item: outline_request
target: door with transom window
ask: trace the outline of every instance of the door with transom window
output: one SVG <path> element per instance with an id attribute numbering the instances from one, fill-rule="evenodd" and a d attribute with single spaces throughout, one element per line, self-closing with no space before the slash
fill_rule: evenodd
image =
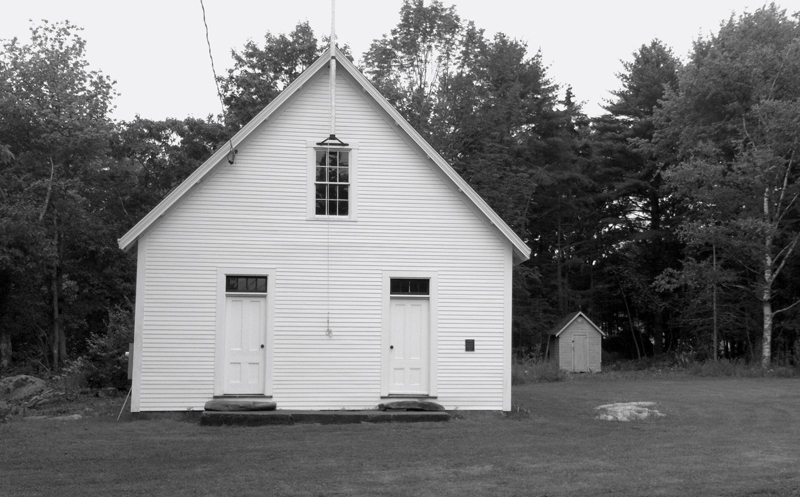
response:
<path id="1" fill-rule="evenodd" d="M 427 395 L 429 391 L 430 302 L 429 297 L 429 279 L 401 279 L 391 279 L 390 312 L 389 395 L 407 394 L 412 395 Z"/>
<path id="2" fill-rule="evenodd" d="M 223 394 L 234 395 L 264 394 L 265 380 L 265 355 L 267 312 L 266 277 L 230 275 L 226 277 L 226 286 L 224 326 L 224 351 Z"/>

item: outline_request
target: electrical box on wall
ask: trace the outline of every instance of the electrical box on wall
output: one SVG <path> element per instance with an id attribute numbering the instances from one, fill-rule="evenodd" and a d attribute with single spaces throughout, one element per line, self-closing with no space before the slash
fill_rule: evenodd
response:
<path id="1" fill-rule="evenodd" d="M 466 339 L 465 342 L 465 351 L 468 352 L 474 352 L 475 350 L 475 340 L 473 339 Z"/>

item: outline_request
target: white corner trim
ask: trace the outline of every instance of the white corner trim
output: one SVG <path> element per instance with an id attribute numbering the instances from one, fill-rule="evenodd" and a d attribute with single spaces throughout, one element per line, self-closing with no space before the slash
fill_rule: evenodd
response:
<path id="1" fill-rule="evenodd" d="M 510 411 L 512 407 L 512 357 L 513 303 L 513 250 L 509 247 L 508 251 L 505 256 L 504 267 L 504 304 L 503 329 L 503 411 Z"/>
<path id="2" fill-rule="evenodd" d="M 147 238 L 146 236 L 139 239 L 137 250 L 137 267 L 136 280 L 134 321 L 134 335 L 132 384 L 131 393 L 131 412 L 140 412 L 141 392 L 143 340 L 143 323 L 145 307 L 147 263 Z"/>

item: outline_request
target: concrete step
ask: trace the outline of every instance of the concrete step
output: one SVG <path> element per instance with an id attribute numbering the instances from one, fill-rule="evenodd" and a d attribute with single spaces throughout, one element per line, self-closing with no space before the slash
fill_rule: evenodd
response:
<path id="1" fill-rule="evenodd" d="M 245 426 L 286 425 L 303 423 L 330 424 L 375 423 L 398 422 L 404 423 L 415 422 L 441 422 L 450 420 L 450 414 L 442 411 L 310 411 L 277 410 L 273 411 L 206 411 L 201 414 L 200 424 L 204 426 Z"/>

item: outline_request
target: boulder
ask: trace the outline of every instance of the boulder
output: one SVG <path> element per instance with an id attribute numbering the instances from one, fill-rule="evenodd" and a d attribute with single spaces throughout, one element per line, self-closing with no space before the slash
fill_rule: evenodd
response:
<path id="1" fill-rule="evenodd" d="M 437 403 L 429 401 L 407 400 L 398 401 L 379 404 L 377 409 L 383 411 L 445 411 L 444 407 Z"/>
<path id="2" fill-rule="evenodd" d="M 84 417 L 80 414 L 74 414 L 70 415 L 65 415 L 47 418 L 48 419 L 58 421 L 66 421 L 79 420 L 83 418 Z"/>
<path id="3" fill-rule="evenodd" d="M 254 399 L 233 399 L 214 399 L 207 401 L 204 407 L 206 411 L 270 411 L 276 409 L 277 404 L 271 401 Z"/>
<path id="4" fill-rule="evenodd" d="M 41 394 L 46 389 L 46 384 L 42 379 L 27 375 L 17 375 L 0 379 L 0 400 L 12 401 L 22 401 Z"/>
<path id="5" fill-rule="evenodd" d="M 596 408 L 599 412 L 597 419 L 609 421 L 620 421 L 625 422 L 637 420 L 642 420 L 651 417 L 660 417 L 665 416 L 654 408 L 655 402 L 630 402 L 626 403 L 619 403 L 603 405 Z"/>
<path id="6" fill-rule="evenodd" d="M 117 388 L 113 387 L 107 387 L 99 389 L 96 393 L 96 396 L 101 398 L 110 397 L 114 397 L 118 396 L 118 392 Z"/>
<path id="7" fill-rule="evenodd" d="M 26 405 L 27 408 L 37 408 L 45 406 L 45 405 L 57 403 L 64 398 L 64 393 L 62 392 L 51 390 L 47 390 L 29 400 Z"/>

